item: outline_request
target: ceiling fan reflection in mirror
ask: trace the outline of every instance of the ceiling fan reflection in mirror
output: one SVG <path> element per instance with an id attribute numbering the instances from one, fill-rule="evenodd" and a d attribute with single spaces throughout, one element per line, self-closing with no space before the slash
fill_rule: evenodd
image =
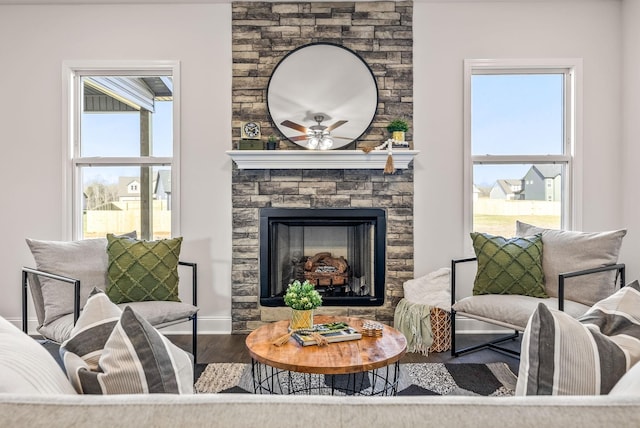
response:
<path id="1" fill-rule="evenodd" d="M 295 141 L 299 141 L 306 140 L 306 144 L 307 148 L 312 149 L 327 150 L 332 148 L 334 144 L 334 139 L 338 139 L 353 140 L 349 137 L 332 136 L 330 132 L 338 127 L 343 125 L 349 121 L 345 120 L 340 120 L 329 126 L 323 125 L 322 123 L 325 119 L 325 114 L 316 114 L 313 118 L 317 123 L 307 128 L 302 125 L 296 123 L 289 120 L 285 120 L 280 124 L 303 133 L 304 135 L 289 137 L 290 140 Z"/>

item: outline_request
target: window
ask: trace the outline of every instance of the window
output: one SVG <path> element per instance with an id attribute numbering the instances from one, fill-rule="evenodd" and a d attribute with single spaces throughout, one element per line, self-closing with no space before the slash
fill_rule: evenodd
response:
<path id="1" fill-rule="evenodd" d="M 69 125 L 65 151 L 70 156 L 69 170 L 66 176 L 70 196 L 68 206 L 72 239 L 102 237 L 109 233 L 121 234 L 136 231 L 139 238 L 150 240 L 166 238 L 177 233 L 177 182 L 178 134 L 173 118 L 180 117 L 177 111 L 177 64 L 164 65 L 144 64 L 136 67 L 95 64 L 69 65 L 67 71 L 69 100 Z"/>
<path id="2" fill-rule="evenodd" d="M 515 220 L 550 228 L 573 228 L 579 221 L 579 213 L 575 212 L 578 183 L 574 179 L 579 164 L 576 157 L 577 101 L 577 82 L 581 64 L 579 60 L 545 60 L 537 61 L 521 60 L 466 60 L 465 66 L 465 232 L 478 231 L 508 237 L 515 235 Z"/>

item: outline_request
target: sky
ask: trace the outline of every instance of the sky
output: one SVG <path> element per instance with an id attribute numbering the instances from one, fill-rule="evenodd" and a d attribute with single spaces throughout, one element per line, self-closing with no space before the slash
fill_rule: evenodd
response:
<path id="1" fill-rule="evenodd" d="M 471 142 L 473 155 L 484 155 L 561 154 L 563 138 L 563 74 L 511 74 L 509 75 L 473 75 L 472 80 L 471 123 Z M 491 185 L 497 179 L 518 179 L 523 177 L 531 165 L 474 166 L 474 183 L 478 185 Z"/>

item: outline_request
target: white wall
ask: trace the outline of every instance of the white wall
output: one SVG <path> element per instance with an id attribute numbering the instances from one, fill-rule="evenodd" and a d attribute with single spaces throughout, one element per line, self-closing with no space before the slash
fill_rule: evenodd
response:
<path id="1" fill-rule="evenodd" d="M 588 231 L 604 230 L 624 227 L 621 211 L 621 85 L 621 3 L 616 1 L 550 2 L 529 1 L 511 2 L 439 2 L 427 1 L 414 3 L 414 126 L 415 146 L 422 151 L 415 161 L 415 276 L 423 275 L 437 268 L 449 266 L 450 259 L 463 256 L 463 212 L 463 59 L 471 58 L 583 58 L 584 76 L 583 90 L 584 112 L 582 151 L 584 172 L 583 217 L 582 229 Z"/>
<path id="2" fill-rule="evenodd" d="M 225 152 L 229 148 L 231 133 L 231 4 L 191 5 L 152 5 L 42 6 L 0 6 L 0 85 L 3 101 L 0 105 L 0 142 L 4 154 L 0 177 L 4 188 L 1 214 L 4 242 L 0 266 L 3 277 L 1 284 L 0 315 L 16 323 L 20 318 L 20 266 L 34 266 L 24 238 L 60 240 L 71 238 L 63 235 L 62 202 L 62 115 L 61 110 L 62 62 L 66 60 L 177 60 L 181 61 L 182 95 L 181 233 L 184 237 L 182 259 L 199 263 L 199 298 L 202 330 L 230 331 L 231 223 L 231 162 Z"/>
<path id="3" fill-rule="evenodd" d="M 638 255 L 640 247 L 640 203 L 638 185 L 640 181 L 640 53 L 638 46 L 640 35 L 640 1 L 634 0 L 625 0 L 623 4 L 623 73 L 622 77 L 623 89 L 623 150 L 624 158 L 623 191 L 623 202 L 624 223 L 629 229 L 622 257 L 627 265 L 627 276 L 628 282 L 639 278 L 640 272 L 640 259 Z"/>
<path id="4" fill-rule="evenodd" d="M 5 157 L 0 173 L 3 191 L 1 218 L 5 240 L 0 269 L 4 274 L 0 315 L 18 323 L 20 315 L 20 266 L 34 264 L 23 238 L 68 239 L 62 233 L 61 111 L 61 65 L 64 60 L 103 59 L 168 59 L 182 61 L 182 227 L 184 259 L 199 262 L 200 280 L 201 331 L 230 331 L 231 241 L 231 163 L 224 151 L 229 148 L 231 116 L 231 7 L 227 4 L 51 6 L 0 6 L 0 85 L 3 101 L 0 105 L 0 141 Z M 449 265 L 451 258 L 463 255 L 462 210 L 462 67 L 464 58 L 578 57 L 584 60 L 584 102 L 583 153 L 584 161 L 583 230 L 602 230 L 626 226 L 631 229 L 623 249 L 630 256 L 640 245 L 633 230 L 640 226 L 634 200 L 635 160 L 640 160 L 640 151 L 632 135 L 637 135 L 640 89 L 634 78 L 639 75 L 640 57 L 631 43 L 623 50 L 628 60 L 625 84 L 634 90 L 625 99 L 626 187 L 622 188 L 622 107 L 621 82 L 623 6 L 626 40 L 638 40 L 639 30 L 630 27 L 640 19 L 637 1 L 627 0 L 624 5 L 615 0 L 490 2 L 477 0 L 469 2 L 414 2 L 414 131 L 416 148 L 422 150 L 415 162 L 415 276 Z"/>

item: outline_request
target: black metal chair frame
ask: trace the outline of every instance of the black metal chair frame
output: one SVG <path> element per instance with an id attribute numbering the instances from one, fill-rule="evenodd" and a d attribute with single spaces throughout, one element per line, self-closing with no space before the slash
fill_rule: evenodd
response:
<path id="1" fill-rule="evenodd" d="M 28 334 L 28 302 L 29 274 L 45 277 L 71 284 L 74 286 L 74 326 L 80 314 L 80 289 L 81 281 L 76 279 L 47 272 L 27 267 L 22 267 L 22 328 L 24 332 Z M 178 261 L 179 265 L 190 267 L 192 271 L 192 305 L 197 307 L 197 263 Z M 192 321 L 192 351 L 194 363 L 194 376 L 195 374 L 195 367 L 197 360 L 197 312 L 184 321 Z"/>
<path id="2" fill-rule="evenodd" d="M 460 349 L 456 349 L 456 311 L 452 308 L 456 301 L 456 268 L 458 264 L 467 262 L 476 261 L 476 257 L 453 259 L 451 265 L 451 356 L 457 357 L 463 354 L 473 352 L 484 349 L 489 349 L 506 354 L 513 357 L 519 358 L 520 352 L 499 345 L 505 342 L 518 339 L 520 335 L 520 331 L 516 330 L 512 333 L 481 344 L 471 346 Z M 564 297 L 565 279 L 607 271 L 616 270 L 617 272 L 614 281 L 614 285 L 619 279 L 620 287 L 625 286 L 625 264 L 614 264 L 606 266 L 559 274 L 558 289 L 558 310 L 564 311 Z"/>

